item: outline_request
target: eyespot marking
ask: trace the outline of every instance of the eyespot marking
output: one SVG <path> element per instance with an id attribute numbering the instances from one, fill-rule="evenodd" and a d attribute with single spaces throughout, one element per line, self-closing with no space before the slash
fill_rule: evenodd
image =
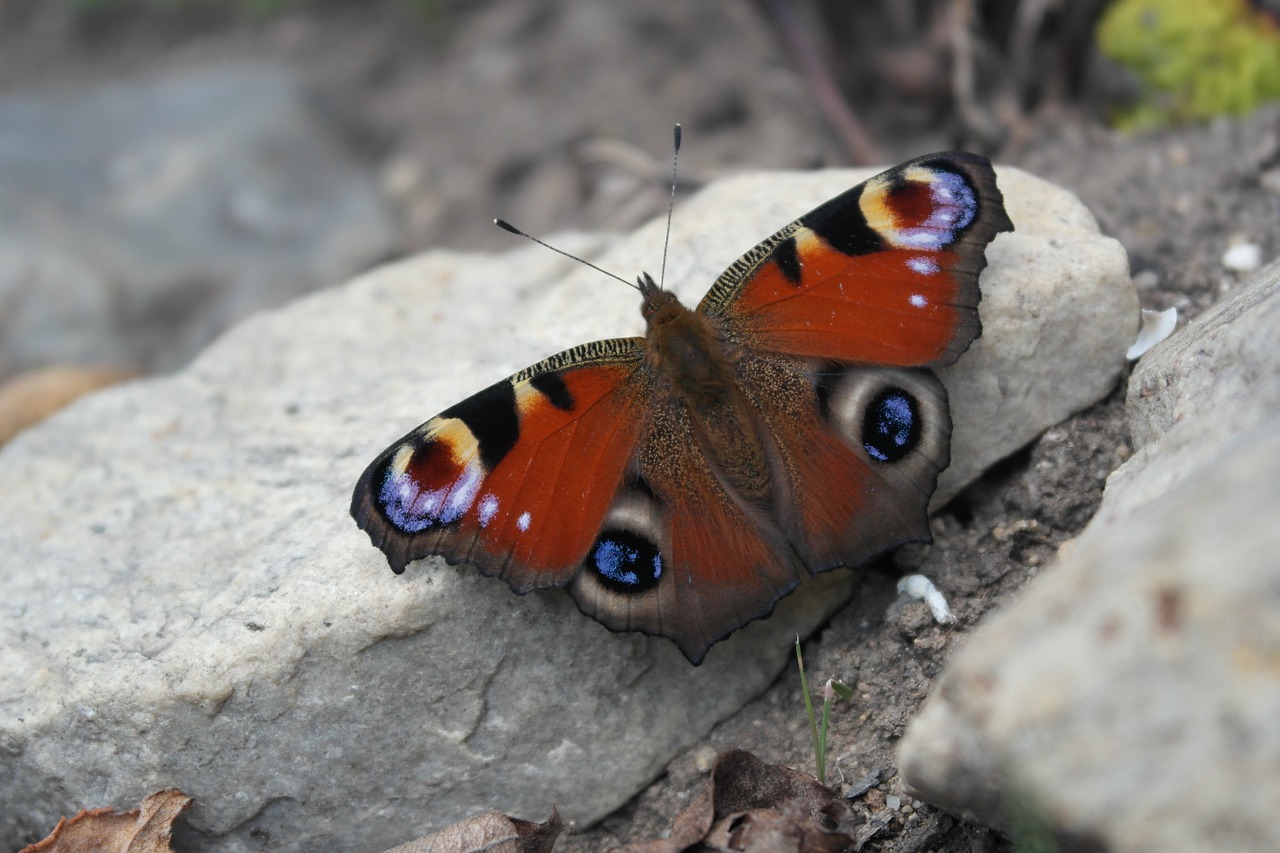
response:
<path id="1" fill-rule="evenodd" d="M 646 538 L 630 531 L 622 530 L 607 530 L 600 534 L 587 559 L 587 567 L 607 589 L 630 594 L 645 592 L 655 587 L 661 579 L 663 572 L 662 555 L 656 546 Z"/>
<path id="2" fill-rule="evenodd" d="M 961 232 L 970 225 L 977 213 L 977 196 L 963 175 L 940 168 L 920 166 L 919 173 L 913 169 L 904 176 L 907 182 L 890 191 L 892 202 L 898 209 L 902 223 L 891 237 L 892 242 L 903 247 L 939 250 L 953 243 Z M 928 201 L 916 200 L 922 189 Z"/>
<path id="3" fill-rule="evenodd" d="M 977 192 L 963 173 L 955 171 L 946 163 L 925 161 L 884 175 L 867 183 L 860 202 L 865 219 L 886 245 L 893 248 L 937 251 L 952 245 L 977 217 L 979 205 Z"/>
<path id="4" fill-rule="evenodd" d="M 914 449 L 920 440 L 923 431 L 918 402 L 903 389 L 887 386 L 873 397 L 864 415 L 862 435 L 863 447 L 873 461 L 890 463 L 900 461 Z"/>
<path id="5" fill-rule="evenodd" d="M 447 525 L 460 520 L 473 505 L 484 475 L 484 468 L 474 456 L 461 467 L 455 460 L 446 442 L 432 441 L 415 450 L 407 446 L 400 448 L 385 469 L 378 497 L 383 514 L 395 526 L 408 533 L 416 533 L 438 524 Z"/>

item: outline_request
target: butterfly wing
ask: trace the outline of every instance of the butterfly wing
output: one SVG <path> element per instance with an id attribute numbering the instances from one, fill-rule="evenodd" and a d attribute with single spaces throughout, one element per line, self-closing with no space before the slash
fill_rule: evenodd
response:
<path id="1" fill-rule="evenodd" d="M 647 396 L 642 379 L 642 339 L 617 339 L 582 345 L 549 358 L 454 405 L 397 441 L 370 464 L 356 484 L 350 512 L 398 574 L 411 561 L 431 554 L 477 565 L 485 573 L 502 577 L 518 592 L 566 584 L 578 569 L 633 457 L 644 425 Z"/>
<path id="2" fill-rule="evenodd" d="M 769 613 L 775 601 L 796 585 L 801 566 L 780 529 L 758 508 L 743 505 L 721 485 L 694 439 L 689 411 L 674 398 L 655 393 L 653 374 L 644 369 L 641 338 L 592 343 L 549 358 L 454 405 L 393 444 L 368 466 L 356 485 L 350 512 L 398 574 L 415 559 L 431 555 L 476 565 L 483 573 L 501 577 L 517 592 L 566 585 L 581 610 L 615 631 L 638 631 L 671 639 L 692 662 L 699 663 L 709 647 L 741 624 Z"/>
<path id="3" fill-rule="evenodd" d="M 670 638 L 693 664 L 700 663 L 710 646 L 744 624 L 771 612 L 776 601 L 795 587 L 803 567 L 780 528 L 764 508 L 744 500 L 725 485 L 701 447 L 690 410 L 670 395 L 655 395 L 651 418 L 634 463 L 608 512 L 582 572 L 571 581 L 569 590 L 583 611 L 615 631 L 637 631 Z"/>
<path id="4" fill-rule="evenodd" d="M 768 355 L 745 358 L 737 370 L 742 390 L 757 408 L 774 451 L 776 478 L 775 517 L 804 564 L 814 572 L 841 566 L 854 567 L 905 542 L 930 540 L 928 506 L 941 471 L 949 464 L 951 424 L 945 388 L 931 371 L 923 369 L 846 366 L 814 360 Z"/>
<path id="5" fill-rule="evenodd" d="M 949 464 L 951 424 L 946 390 L 927 367 L 951 363 L 980 335 L 978 274 L 986 266 L 985 249 L 997 232 L 1012 230 L 989 160 L 965 152 L 920 157 L 887 171 L 834 198 L 772 236 L 725 271 L 699 306 L 745 354 L 737 363 L 737 382 L 758 412 L 772 447 L 777 475 L 776 519 L 806 565 L 817 572 L 839 565 L 853 566 L 906 541 L 929 540 L 927 508 L 940 472 Z"/>
<path id="6" fill-rule="evenodd" d="M 985 248 L 997 232 L 1012 230 L 989 160 L 975 154 L 954 152 L 918 158 L 888 170 L 830 200 L 759 244 L 722 274 L 698 308 L 718 320 L 726 336 L 750 349 L 855 363 L 895 366 L 936 366 L 953 362 L 980 333 L 978 275 L 985 265 Z"/>

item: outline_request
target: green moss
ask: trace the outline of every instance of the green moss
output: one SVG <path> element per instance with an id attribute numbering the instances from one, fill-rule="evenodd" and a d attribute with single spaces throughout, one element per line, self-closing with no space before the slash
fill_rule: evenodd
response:
<path id="1" fill-rule="evenodd" d="M 1116 0 L 1098 24 L 1098 44 L 1104 55 L 1135 73 L 1144 86 L 1141 101 L 1117 117 L 1117 123 L 1126 128 L 1247 113 L 1265 101 L 1280 99 L 1280 30 L 1273 19 L 1252 9 L 1246 0 Z"/>

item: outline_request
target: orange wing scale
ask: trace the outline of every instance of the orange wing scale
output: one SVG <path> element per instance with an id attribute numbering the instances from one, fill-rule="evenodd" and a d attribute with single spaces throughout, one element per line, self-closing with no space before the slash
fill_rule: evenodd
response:
<path id="1" fill-rule="evenodd" d="M 923 253 L 906 250 L 886 250 L 867 255 L 852 256 L 836 251 L 814 237 L 796 242 L 803 273 L 799 287 L 788 279 L 773 260 L 765 263 L 749 281 L 734 307 L 734 324 L 753 349 L 861 363 L 906 366 L 937 363 L 945 356 L 955 334 L 958 310 L 977 310 L 962 298 L 956 279 L 942 272 L 952 261 L 951 252 Z"/>
<path id="2" fill-rule="evenodd" d="M 637 445 L 644 413 L 633 405 L 633 394 L 625 393 L 629 371 L 615 367 L 592 367 L 565 372 L 562 377 L 576 404 L 573 412 L 562 411 L 540 395 L 530 395 L 527 403 L 517 394 L 522 438 L 484 479 L 484 491 L 496 496 L 500 507 L 478 537 L 478 544 L 486 553 L 504 557 L 503 578 L 513 580 L 522 588 L 562 585 L 585 557 Z"/>

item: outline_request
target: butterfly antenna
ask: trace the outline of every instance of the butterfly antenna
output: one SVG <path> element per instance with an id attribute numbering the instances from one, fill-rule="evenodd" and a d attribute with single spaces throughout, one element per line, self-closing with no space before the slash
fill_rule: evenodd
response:
<path id="1" fill-rule="evenodd" d="M 663 288 L 665 281 L 665 270 L 667 259 L 677 181 L 677 172 L 678 158 L 682 137 L 681 125 L 677 122 L 674 127 L 673 136 L 672 182 L 663 252 L 659 281 L 659 288 Z"/>
<path id="2" fill-rule="evenodd" d="M 583 258 L 558 248 L 517 228 L 503 219 L 495 218 L 494 224 L 508 232 L 530 240 L 554 252 L 583 264 L 634 289 L 639 289 L 637 285 L 588 261 Z"/>

